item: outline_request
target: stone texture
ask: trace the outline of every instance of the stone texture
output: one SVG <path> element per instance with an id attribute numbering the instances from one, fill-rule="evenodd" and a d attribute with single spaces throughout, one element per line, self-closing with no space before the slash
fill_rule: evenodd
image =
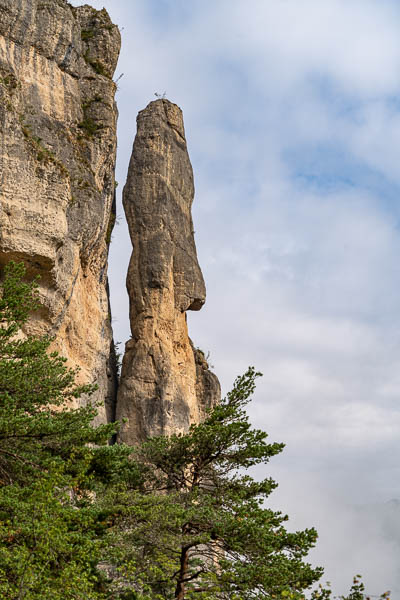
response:
<path id="1" fill-rule="evenodd" d="M 165 99 L 152 102 L 138 115 L 136 136 L 123 198 L 133 249 L 127 277 L 127 285 L 130 301 L 130 319 L 132 336 L 126 345 L 117 403 L 117 419 L 127 419 L 121 428 L 120 439 L 132 445 L 150 435 L 164 435 L 187 430 L 191 423 L 200 421 L 207 407 L 216 403 L 220 397 L 220 387 L 217 377 L 210 372 L 202 351 L 195 350 L 188 336 L 186 317 L 186 310 L 199 310 L 205 302 L 205 286 L 197 259 L 191 213 L 194 190 L 192 169 L 187 151 L 182 114 L 178 107 Z"/>
<path id="2" fill-rule="evenodd" d="M 0 0 L 0 265 L 12 259 L 25 262 L 30 276 L 39 274 L 43 309 L 29 324 L 29 331 L 41 334 L 45 332 L 57 336 L 55 346 L 69 361 L 70 366 L 80 366 L 79 382 L 98 382 L 97 400 L 101 401 L 99 420 L 104 421 L 114 417 L 116 378 L 113 363 L 112 338 L 107 287 L 107 266 L 108 246 L 115 217 L 113 210 L 117 112 L 114 100 L 116 87 L 112 79 L 120 48 L 119 29 L 112 24 L 105 10 L 97 11 L 88 6 L 73 8 L 64 0 Z"/>

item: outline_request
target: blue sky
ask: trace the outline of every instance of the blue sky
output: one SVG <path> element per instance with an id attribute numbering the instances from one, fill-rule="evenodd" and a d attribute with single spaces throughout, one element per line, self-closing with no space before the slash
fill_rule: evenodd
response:
<path id="1" fill-rule="evenodd" d="M 354 572 L 364 572 L 370 594 L 400 588 L 398 572 L 399 539 L 388 535 L 387 521 L 396 517 L 396 507 L 384 503 L 400 496 L 399 482 L 400 426 L 400 168 L 400 3 L 388 0 L 201 0 L 93 0 L 92 5 L 106 8 L 122 30 L 123 46 L 116 76 L 124 73 L 118 84 L 119 134 L 117 178 L 122 191 L 135 130 L 136 114 L 161 92 L 183 109 L 189 150 L 195 173 L 196 196 L 193 211 L 199 260 L 208 288 L 208 302 L 201 312 L 188 315 L 193 342 L 211 353 L 211 361 L 226 391 L 237 374 L 253 363 L 264 374 L 250 411 L 255 423 L 288 446 L 267 469 L 280 483 L 270 502 L 290 514 L 292 527 L 316 525 L 321 539 L 312 559 L 326 566 L 326 577 L 334 582 L 338 592 L 347 590 Z M 110 264 L 111 295 L 116 340 L 125 341 L 129 336 L 125 276 L 131 248 L 120 206 L 120 222 L 113 235 Z"/>

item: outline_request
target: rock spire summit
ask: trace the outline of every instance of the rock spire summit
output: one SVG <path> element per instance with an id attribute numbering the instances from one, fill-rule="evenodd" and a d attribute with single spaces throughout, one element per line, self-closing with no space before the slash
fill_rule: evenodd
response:
<path id="1" fill-rule="evenodd" d="M 201 420 L 205 409 L 219 400 L 220 390 L 218 379 L 209 370 L 203 353 L 194 347 L 188 335 L 186 310 L 199 310 L 205 302 L 206 291 L 196 252 L 191 211 L 194 194 L 193 173 L 187 150 L 182 113 L 178 106 L 165 99 L 159 99 L 151 103 L 138 114 L 136 135 L 123 197 L 124 206 L 133 248 L 127 278 L 127 285 L 130 301 L 130 319 L 132 336 L 126 345 L 117 404 L 117 419 L 127 421 L 122 425 L 120 439 L 128 443 L 135 443 L 151 435 L 164 435 L 187 430 L 190 424 Z"/>

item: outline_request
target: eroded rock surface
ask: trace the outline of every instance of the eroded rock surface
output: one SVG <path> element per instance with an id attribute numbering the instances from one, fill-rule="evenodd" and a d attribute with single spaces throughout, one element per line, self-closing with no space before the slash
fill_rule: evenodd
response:
<path id="1" fill-rule="evenodd" d="M 101 401 L 99 420 L 113 419 L 115 406 L 115 373 L 112 363 L 112 338 L 107 287 L 107 266 L 108 246 L 115 217 L 113 210 L 117 111 L 114 101 L 115 85 L 112 79 L 120 48 L 119 29 L 112 24 L 105 10 L 97 11 L 87 5 L 74 9 L 64 0 L 0 0 L 0 265 L 12 259 L 25 262 L 30 276 L 39 274 L 43 309 L 29 325 L 31 332 L 57 335 L 55 344 L 71 365 L 80 367 L 79 382 L 98 382 L 97 399 Z"/>
<path id="2" fill-rule="evenodd" d="M 187 430 L 191 423 L 200 421 L 207 407 L 216 403 L 220 397 L 220 387 L 217 377 L 210 372 L 202 352 L 194 348 L 188 336 L 186 317 L 186 310 L 199 310 L 204 303 L 206 294 L 203 278 L 197 259 L 191 213 L 191 207 L 194 195 L 193 173 L 187 150 L 181 110 L 169 101 L 162 99 L 150 103 L 138 116 L 136 136 L 123 198 L 133 249 L 127 277 L 127 285 L 130 301 L 130 319 L 132 336 L 126 345 L 117 404 L 117 419 L 127 419 L 121 428 L 120 439 L 132 445 L 150 435 L 164 435 Z"/>

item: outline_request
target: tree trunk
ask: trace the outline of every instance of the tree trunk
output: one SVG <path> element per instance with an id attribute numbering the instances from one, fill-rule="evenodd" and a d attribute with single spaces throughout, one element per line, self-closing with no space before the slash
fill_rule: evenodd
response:
<path id="1" fill-rule="evenodd" d="M 175 592 L 175 598 L 178 600 L 184 600 L 185 596 L 185 581 L 187 573 L 188 564 L 189 556 L 189 548 L 183 547 L 181 551 L 179 576 Z"/>

